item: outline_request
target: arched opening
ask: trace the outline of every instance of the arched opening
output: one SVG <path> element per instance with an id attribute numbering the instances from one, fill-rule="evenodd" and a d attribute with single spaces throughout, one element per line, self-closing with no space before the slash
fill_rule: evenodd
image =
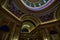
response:
<path id="1" fill-rule="evenodd" d="M 21 30 L 22 28 L 22 32 L 28 32 L 28 33 L 32 31 L 35 27 L 35 25 L 32 21 L 28 20 L 27 21 L 23 21 L 22 26 Z"/>
<path id="2" fill-rule="evenodd" d="M 50 34 L 57 34 L 58 32 L 54 30 L 52 30 L 51 29 Z"/>
<path id="3" fill-rule="evenodd" d="M 1 26 L 0 27 L 1 32 L 2 31 L 9 32 L 9 27 L 7 25 L 3 25 Z"/>
<path id="4" fill-rule="evenodd" d="M 50 35 L 52 39 L 53 40 L 60 40 L 60 37 L 58 31 L 54 30 L 52 30 L 50 31 Z"/>
<path id="5" fill-rule="evenodd" d="M 24 28 L 20 31 L 23 32 L 29 32 L 28 29 Z"/>

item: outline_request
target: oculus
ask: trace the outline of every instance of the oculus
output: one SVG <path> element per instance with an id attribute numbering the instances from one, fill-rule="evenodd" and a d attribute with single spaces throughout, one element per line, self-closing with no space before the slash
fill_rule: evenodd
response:
<path id="1" fill-rule="evenodd" d="M 38 11 L 43 9 L 47 7 L 53 3 L 55 1 L 53 0 L 21 0 L 21 1 L 23 4 L 25 6 L 29 9 L 33 11 Z"/>

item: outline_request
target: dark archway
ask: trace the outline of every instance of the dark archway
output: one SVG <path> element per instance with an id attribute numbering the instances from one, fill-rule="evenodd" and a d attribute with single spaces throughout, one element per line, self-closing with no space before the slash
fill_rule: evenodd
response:
<path id="1" fill-rule="evenodd" d="M 3 25 L 1 26 L 0 27 L 1 32 L 2 31 L 9 32 L 9 27 L 7 25 Z"/>
<path id="2" fill-rule="evenodd" d="M 51 29 L 50 34 L 56 34 L 59 33 L 55 30 L 52 30 Z"/>
<path id="3" fill-rule="evenodd" d="M 24 28 L 20 31 L 23 32 L 29 32 L 28 29 Z"/>

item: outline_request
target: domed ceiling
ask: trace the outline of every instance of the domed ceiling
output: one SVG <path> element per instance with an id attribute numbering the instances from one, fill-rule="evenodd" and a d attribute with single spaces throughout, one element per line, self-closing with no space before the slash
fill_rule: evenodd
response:
<path id="1" fill-rule="evenodd" d="M 54 21 L 58 20 L 56 18 L 56 14 L 55 14 L 58 7 L 57 7 L 60 3 L 60 1 L 56 0 L 6 0 L 5 2 L 1 4 L 2 8 L 6 10 L 8 12 L 18 20 L 20 21 L 31 20 L 32 21 L 37 25 L 41 23 L 46 24 L 44 23 L 49 23 L 53 21 Z M 37 21 L 37 19 L 38 19 L 38 20 Z"/>
<path id="2" fill-rule="evenodd" d="M 59 14 L 59 10 L 57 13 L 57 9 L 59 9 L 60 7 L 59 3 L 60 5 L 60 1 L 56 0 L 7 0 L 5 1 L 2 3 L 1 2 L 1 6 L 4 10 L 5 8 L 5 12 L 6 11 L 11 15 L 17 19 L 17 20 L 21 22 L 22 26 L 21 24 L 21 29 L 24 29 L 22 31 L 23 33 L 25 29 L 26 32 L 30 32 L 29 33 L 33 30 L 40 25 L 42 25 L 53 22 L 60 20 L 60 17 L 57 18 L 56 14 L 57 15 L 59 16 L 60 12 Z"/>

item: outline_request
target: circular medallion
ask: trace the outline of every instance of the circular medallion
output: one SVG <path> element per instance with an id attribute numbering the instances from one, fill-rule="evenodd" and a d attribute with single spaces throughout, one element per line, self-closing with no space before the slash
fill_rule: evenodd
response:
<path id="1" fill-rule="evenodd" d="M 55 1 L 53 0 L 21 0 L 21 1 L 23 4 L 25 6 L 29 9 L 33 11 L 38 11 L 43 9 L 47 7 L 53 3 Z"/>

